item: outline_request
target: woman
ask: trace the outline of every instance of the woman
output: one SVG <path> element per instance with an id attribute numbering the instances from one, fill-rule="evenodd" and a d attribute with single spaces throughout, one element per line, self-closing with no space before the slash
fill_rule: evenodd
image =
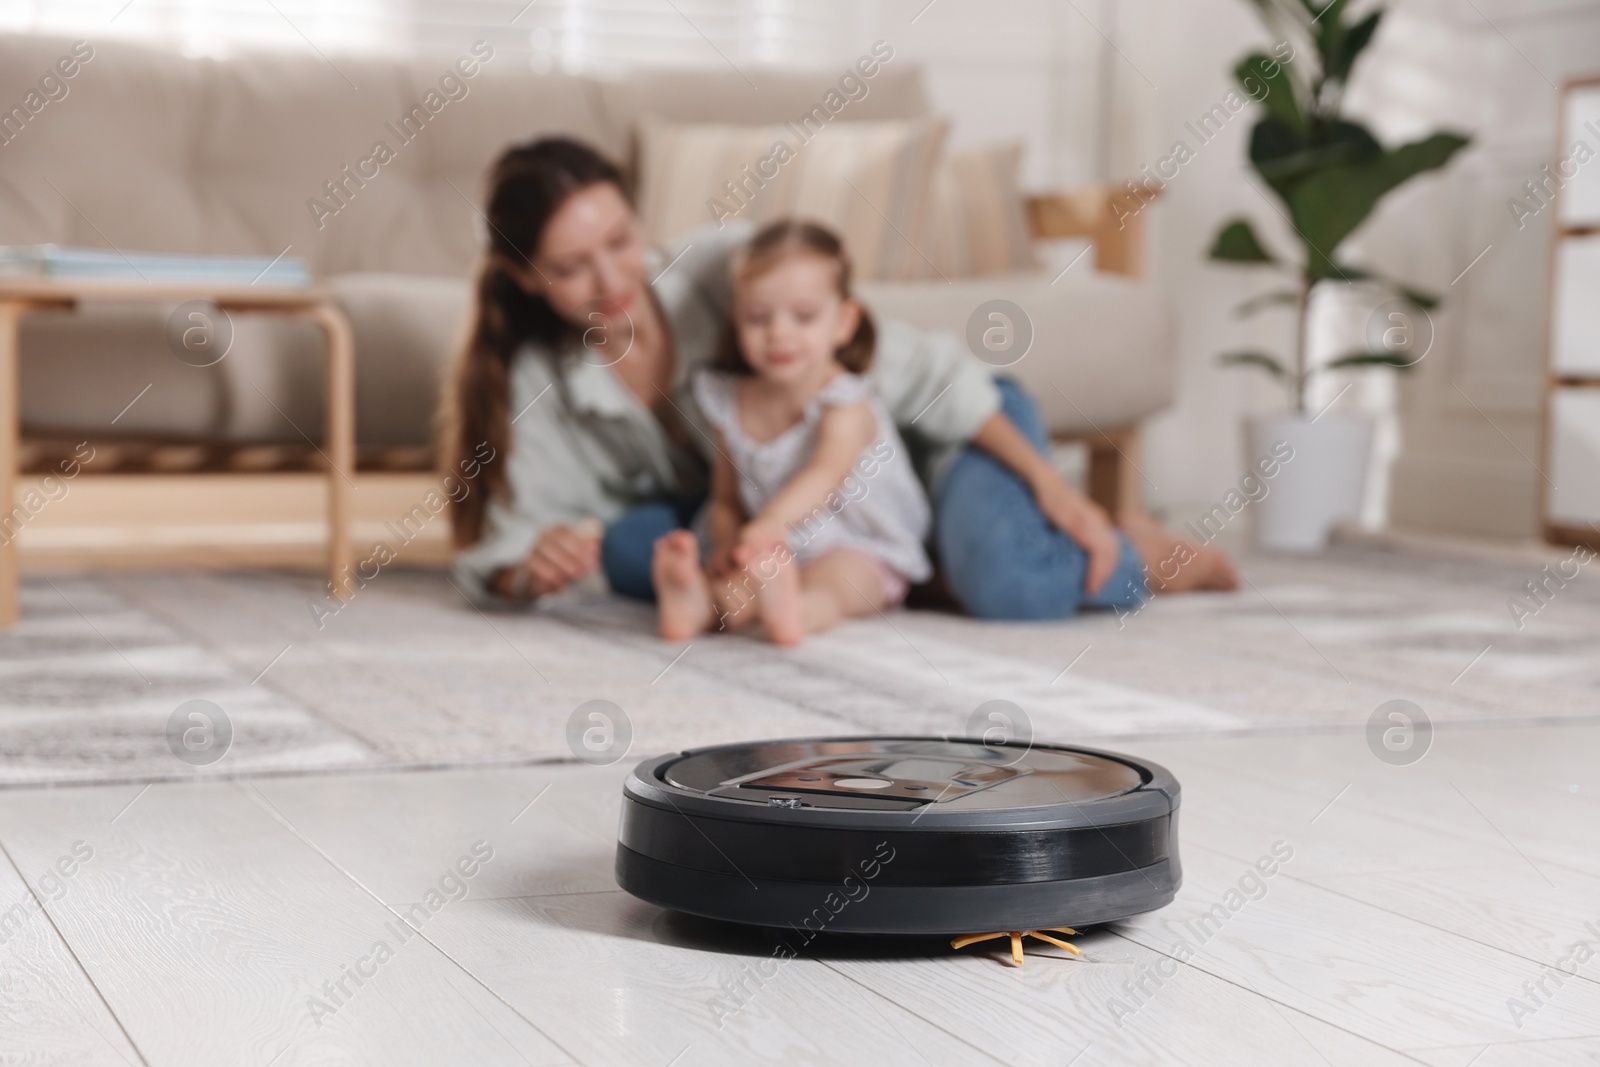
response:
<path id="1" fill-rule="evenodd" d="M 692 371 L 711 360 L 729 323 L 729 257 L 751 233 L 747 226 L 707 227 L 661 253 L 646 250 L 618 168 L 580 142 L 552 137 L 509 149 L 493 167 L 488 208 L 488 253 L 476 287 L 474 319 L 447 402 L 447 444 L 457 457 L 493 457 L 480 465 L 462 463 L 471 487 L 452 512 L 457 574 L 477 590 L 523 600 L 551 594 L 599 568 L 619 594 L 649 599 L 652 546 L 659 537 L 689 524 L 704 498 L 711 434 L 688 388 Z M 1175 577 L 1154 578 L 1143 561 L 1171 559 L 1182 543 L 1149 520 L 1126 515 L 1120 532 L 1100 507 L 1061 479 L 1044 458 L 1045 438 L 1032 402 L 1012 384 L 997 380 L 952 337 L 883 321 L 871 378 L 913 453 L 935 505 L 934 549 L 946 587 L 965 611 L 984 618 L 1062 618 L 1081 606 L 1128 607 L 1157 591 L 1232 587 L 1232 567 L 1216 551 L 1185 545 Z"/>

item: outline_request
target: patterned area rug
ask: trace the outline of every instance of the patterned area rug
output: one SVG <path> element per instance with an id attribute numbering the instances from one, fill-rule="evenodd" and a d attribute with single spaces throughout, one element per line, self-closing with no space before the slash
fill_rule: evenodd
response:
<path id="1" fill-rule="evenodd" d="M 531 611 L 479 612 L 439 572 L 385 572 L 337 615 L 317 617 L 318 583 L 310 577 L 266 572 L 29 576 L 24 583 L 23 622 L 0 637 L 0 786 L 572 759 L 588 729 L 591 746 L 631 734 L 629 758 L 698 744 L 762 737 L 870 731 L 965 735 L 980 704 L 1005 699 L 1021 708 L 1039 740 L 1079 742 L 1204 734 L 1363 728 L 1378 705 L 1397 697 L 1414 701 L 1436 724 L 1600 717 L 1600 583 L 1588 571 L 1531 599 L 1524 583 L 1545 579 L 1537 563 L 1489 563 L 1345 545 L 1315 560 L 1245 557 L 1247 583 L 1239 593 L 1156 599 L 1135 616 L 1091 615 L 1051 624 L 984 623 L 947 614 L 907 611 L 851 622 L 790 652 L 744 636 L 706 635 L 686 647 L 657 640 L 648 607 L 578 590 Z M 231 745 L 194 754 L 168 739 L 175 711 L 193 699 L 219 706 L 232 730 Z M 576 708 L 592 700 L 609 701 L 626 717 L 608 724 L 582 716 L 568 739 Z M 182 739 L 192 720 L 184 713 L 173 736 Z"/>

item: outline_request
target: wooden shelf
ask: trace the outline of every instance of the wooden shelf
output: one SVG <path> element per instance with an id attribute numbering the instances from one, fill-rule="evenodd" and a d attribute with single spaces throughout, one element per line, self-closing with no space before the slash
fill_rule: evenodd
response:
<path id="1" fill-rule="evenodd" d="M 221 473 L 86 473 L 69 482 L 69 491 L 43 509 L 17 536 L 23 564 L 44 570 L 280 567 L 316 571 L 326 566 L 328 505 L 325 476 L 313 471 L 239 474 Z M 353 492 L 348 542 L 361 555 L 368 555 L 377 541 L 385 542 L 404 565 L 443 566 L 451 556 L 448 514 L 416 509 L 440 483 L 435 472 L 362 472 L 353 477 L 360 492 Z M 19 489 L 45 491 L 40 477 L 23 477 Z"/>
<path id="2" fill-rule="evenodd" d="M 1558 370 L 1555 364 L 1561 309 L 1558 296 L 1561 291 L 1562 249 L 1565 241 L 1595 238 L 1600 232 L 1600 221 L 1565 224 L 1560 221 L 1566 193 L 1562 185 L 1557 186 L 1552 216 L 1556 220 L 1551 244 L 1549 282 L 1546 311 L 1547 327 L 1545 342 L 1545 381 L 1540 451 L 1543 464 L 1538 485 L 1540 521 L 1545 541 L 1554 544 L 1575 546 L 1583 544 L 1600 551 L 1600 532 L 1593 525 L 1575 524 L 1552 517 L 1555 490 L 1549 479 L 1557 464 L 1557 443 L 1561 436 L 1556 425 L 1558 393 L 1600 389 L 1600 372 L 1570 372 Z M 1559 95 L 1557 122 L 1558 135 L 1555 153 L 1558 157 L 1567 132 L 1569 117 L 1573 112 L 1575 92 L 1593 94 L 1600 85 L 1600 75 L 1566 80 Z M 1592 474 L 1600 479 L 1600 470 Z"/>

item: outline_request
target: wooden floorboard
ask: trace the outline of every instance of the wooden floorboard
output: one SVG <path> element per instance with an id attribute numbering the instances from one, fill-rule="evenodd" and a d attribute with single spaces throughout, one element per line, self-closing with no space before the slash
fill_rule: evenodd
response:
<path id="1" fill-rule="evenodd" d="M 1284 1007 L 1238 983 L 1221 980 L 1199 968 L 1175 962 L 1107 927 L 1076 938 L 1088 961 L 1069 960 L 1060 950 L 1042 946 L 1020 971 L 1002 963 L 1003 951 L 964 950 L 956 955 L 934 950 L 925 956 L 900 959 L 842 947 L 831 963 L 864 987 L 878 989 L 902 1005 L 927 1017 L 959 1020 L 964 1032 L 1009 1063 L 1051 1063 L 1106 1064 L 1169 1064 L 1190 1065 L 1319 1062 L 1319 1056 L 1339 1065 L 1401 1063 L 1404 1057 L 1291 1008 Z"/>
<path id="2" fill-rule="evenodd" d="M 0 842 L 32 882 L 80 842 L 94 854 L 49 891 L 48 909 L 0 946 L 0 1063 L 297 1064 L 744 1064 L 752 1062 L 911 1064 L 1427 1064 L 1449 1067 L 1591 1062 L 1600 1049 L 1600 958 L 1579 967 L 1519 1020 L 1507 1005 L 1585 938 L 1600 948 L 1600 872 L 1595 868 L 1596 727 L 1550 726 L 1444 731 L 1419 765 L 1382 765 L 1356 734 L 1130 743 L 1129 750 L 1166 763 L 1185 787 L 1180 829 L 1186 884 L 1168 909 L 1083 935 L 1084 962 L 1044 948 L 1019 970 L 982 947 L 953 953 L 940 941 L 822 938 L 778 965 L 772 936 L 665 913 L 618 891 L 611 872 L 621 784 L 627 767 L 553 766 L 0 792 Z M 335 1006 L 327 989 L 383 939 L 395 953 Z M 1258 885 L 1249 875 L 1279 841 L 1294 854 Z M 1 865 L 0 903 L 27 892 L 12 867 Z M 337 1011 L 314 1013 L 307 998 L 322 994 Z M 399 913 L 421 931 L 398 938 Z"/>
<path id="3" fill-rule="evenodd" d="M 706 924 L 668 915 L 619 891 L 467 902 L 444 919 L 439 942 L 586 1064 L 666 1064 L 673 1061 L 698 1064 L 799 1063 L 993 1063 L 996 1059 L 963 1036 L 962 1020 L 928 1020 L 898 1005 L 891 994 L 875 995 L 811 958 L 775 959 L 773 940 L 706 929 Z"/>
<path id="4" fill-rule="evenodd" d="M 1276 805 L 1261 804 L 1257 791 L 1239 789 L 1237 784 L 1252 768 L 1239 765 L 1224 768 L 1187 758 L 1181 775 L 1187 792 L 1182 825 L 1189 840 L 1248 863 L 1274 841 L 1283 840 L 1296 851 L 1293 861 L 1283 866 L 1284 877 L 1306 881 L 1339 894 L 1537 962 L 1555 964 L 1584 933 L 1585 923 L 1600 920 L 1600 879 L 1539 856 L 1531 866 L 1446 784 L 1431 785 L 1431 803 L 1451 812 L 1451 819 L 1417 819 L 1417 802 L 1386 804 L 1371 779 L 1359 779 L 1331 806 L 1327 805 L 1343 786 L 1331 777 L 1322 793 L 1310 787 Z M 1522 804 L 1537 809 L 1574 803 L 1565 788 L 1552 792 L 1543 780 L 1525 787 Z M 1524 841 L 1517 846 L 1536 853 L 1537 845 Z M 1409 770 L 1384 767 L 1386 773 Z"/>
<path id="5" fill-rule="evenodd" d="M 153 786 L 113 823 L 95 825 L 95 859 L 83 867 L 51 914 L 147 1063 L 279 1065 L 348 1062 L 383 1064 L 558 1064 L 569 1058 L 417 934 L 396 934 L 397 918 L 311 849 L 243 786 Z M 109 788 L 0 794 L 0 837 L 24 871 L 53 862 L 63 846 L 62 823 L 82 826 L 115 813 L 137 791 Z M 27 1034 L 12 1033 L 4 1046 L 26 1048 Z M 351 970 L 370 972 L 360 985 L 345 975 Z M 342 994 L 323 986 L 342 981 Z M 388 959 L 375 947 L 389 945 Z"/>
<path id="6" fill-rule="evenodd" d="M 85 862 L 93 864 L 97 853 L 83 838 L 60 841 L 60 851 L 45 863 L 24 866 L 26 881 L 8 857 L 0 857 L 0 992 L 0 1062 L 9 1064 L 56 1063 L 89 1066 L 145 1063 L 56 929 L 54 919 L 64 898 L 78 890 L 76 882 Z"/>
<path id="7" fill-rule="evenodd" d="M 1433 1067 L 1461 1067 L 1466 1064 L 1476 1067 L 1524 1067 L 1531 1064 L 1540 1067 L 1591 1067 L 1600 1061 L 1600 1037 L 1492 1044 L 1487 1046 L 1459 1046 L 1419 1050 L 1412 1054 L 1419 1060 Z"/>
<path id="8" fill-rule="evenodd" d="M 1390 1048 L 1405 1049 L 1471 1041 L 1484 1043 L 1530 1038 L 1587 1036 L 1600 1020 L 1600 984 L 1573 979 L 1519 1031 L 1505 1004 L 1524 977 L 1536 977 L 1540 967 L 1481 943 L 1327 891 L 1295 878 L 1273 877 L 1262 899 L 1247 902 L 1219 924 L 1201 926 L 1202 914 L 1226 901 L 1252 863 L 1191 847 L 1185 858 L 1186 900 L 1126 924 L 1127 936 L 1149 947 L 1171 952 L 1174 944 L 1186 941 L 1196 947 L 1195 966 Z"/>

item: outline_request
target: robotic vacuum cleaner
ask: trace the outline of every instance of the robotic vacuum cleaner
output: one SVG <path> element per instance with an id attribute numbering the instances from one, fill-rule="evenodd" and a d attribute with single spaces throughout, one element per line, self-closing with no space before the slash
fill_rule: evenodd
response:
<path id="1" fill-rule="evenodd" d="M 668 909 L 743 924 L 834 933 L 942 935 L 1094 925 L 1153 910 L 1170 902 L 1182 880 L 1175 838 L 1180 786 L 1165 768 L 1113 753 L 1077 747 L 909 737 L 845 737 L 754 742 L 702 748 L 645 760 L 626 779 L 616 862 L 618 884 L 636 897 Z"/>

